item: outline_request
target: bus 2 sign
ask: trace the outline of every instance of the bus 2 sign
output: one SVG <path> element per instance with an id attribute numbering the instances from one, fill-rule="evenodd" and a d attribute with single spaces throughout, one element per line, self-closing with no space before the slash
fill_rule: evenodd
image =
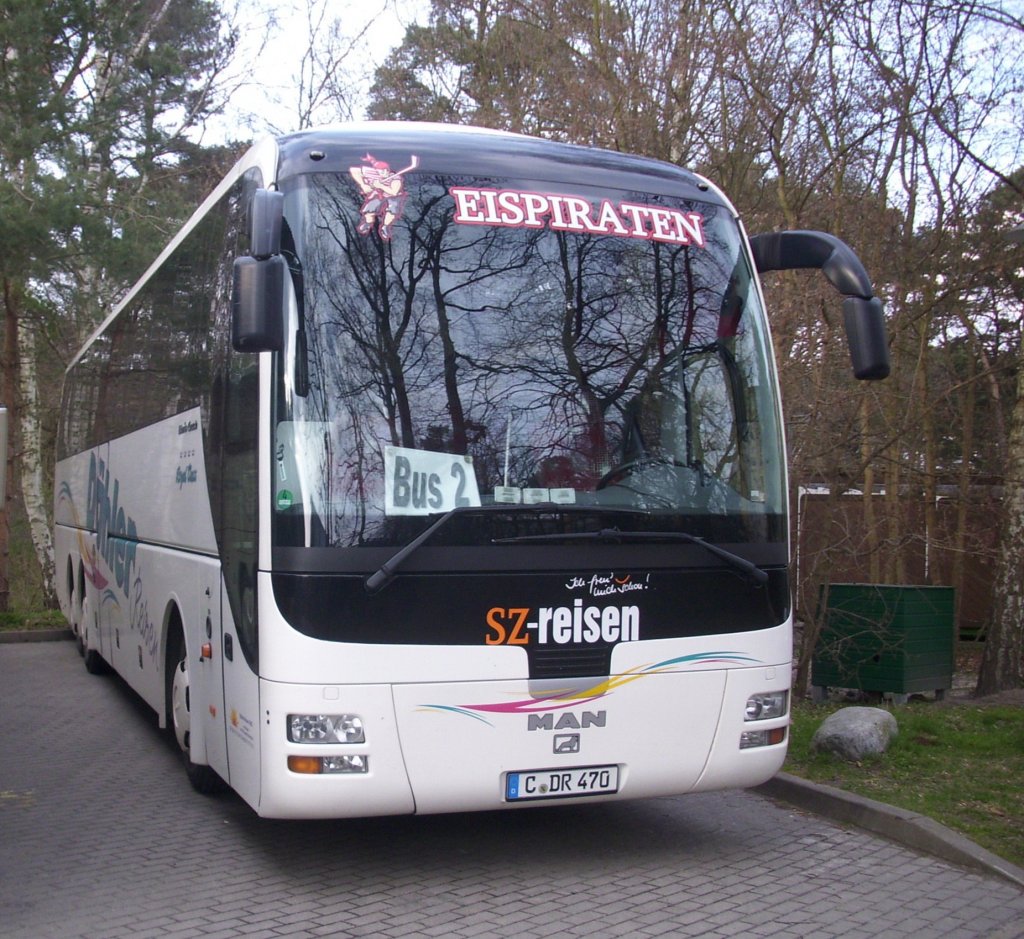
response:
<path id="1" fill-rule="evenodd" d="M 449 511 L 460 506 L 480 506 L 480 496 L 471 456 L 387 446 L 385 450 L 385 512 L 386 516 L 409 515 L 425 515 Z"/>

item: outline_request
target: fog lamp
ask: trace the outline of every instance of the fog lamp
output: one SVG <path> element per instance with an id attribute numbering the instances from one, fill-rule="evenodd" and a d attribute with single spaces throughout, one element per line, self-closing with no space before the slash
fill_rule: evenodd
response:
<path id="1" fill-rule="evenodd" d="M 368 772 L 368 757 L 363 755 L 346 755 L 342 756 L 330 756 L 322 758 L 322 772 L 327 773 L 345 773 L 364 774 Z"/>
<path id="2" fill-rule="evenodd" d="M 741 733 L 740 740 L 740 749 L 746 749 L 780 744 L 786 740 L 786 727 L 781 727 L 766 730 L 748 731 Z"/>

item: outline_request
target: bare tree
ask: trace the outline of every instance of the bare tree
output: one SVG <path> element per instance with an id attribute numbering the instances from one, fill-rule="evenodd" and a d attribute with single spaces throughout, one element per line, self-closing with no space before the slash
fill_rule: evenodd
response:
<path id="1" fill-rule="evenodd" d="M 1020 353 L 1016 368 L 1016 398 L 1011 416 L 1006 469 L 1003 479 L 1002 528 L 992 587 L 993 605 L 986 638 L 985 648 L 976 691 L 981 695 L 1024 686 L 1024 570 L 1020 547 L 1024 536 L 1024 329 L 1020 331 Z M 1000 251 L 993 251 L 987 279 L 999 286 L 1002 300 L 1016 312 L 1019 320 L 1024 307 L 1024 213 L 1016 194 L 1024 176 L 1023 168 L 1014 174 L 1011 184 L 997 187 L 984 202 L 977 218 L 978 227 L 1011 236 Z"/>

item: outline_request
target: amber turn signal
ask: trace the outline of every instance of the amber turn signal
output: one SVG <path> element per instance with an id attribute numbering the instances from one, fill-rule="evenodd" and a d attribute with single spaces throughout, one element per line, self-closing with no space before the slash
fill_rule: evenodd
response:
<path id="1" fill-rule="evenodd" d="M 320 774 L 322 770 L 321 758 L 316 757 L 289 755 L 288 760 L 288 766 L 289 770 L 295 773 L 308 774 Z"/>

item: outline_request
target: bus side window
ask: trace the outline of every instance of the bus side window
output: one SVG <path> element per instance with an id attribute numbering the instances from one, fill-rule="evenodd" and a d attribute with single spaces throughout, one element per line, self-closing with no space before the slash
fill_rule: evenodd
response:
<path id="1" fill-rule="evenodd" d="M 255 608 L 255 576 L 257 556 L 256 546 L 258 514 L 257 507 L 258 400 L 259 374 L 250 357 L 233 356 L 225 387 L 225 402 L 223 420 L 221 535 L 221 555 L 224 563 L 225 581 L 240 647 L 250 667 L 256 669 L 258 660 Z"/>
<path id="2" fill-rule="evenodd" d="M 250 368 L 236 379 L 231 381 L 228 389 L 224 431 L 226 448 L 230 451 L 245 450 L 255 446 L 258 424 L 258 385 L 259 377 L 257 368 Z"/>

